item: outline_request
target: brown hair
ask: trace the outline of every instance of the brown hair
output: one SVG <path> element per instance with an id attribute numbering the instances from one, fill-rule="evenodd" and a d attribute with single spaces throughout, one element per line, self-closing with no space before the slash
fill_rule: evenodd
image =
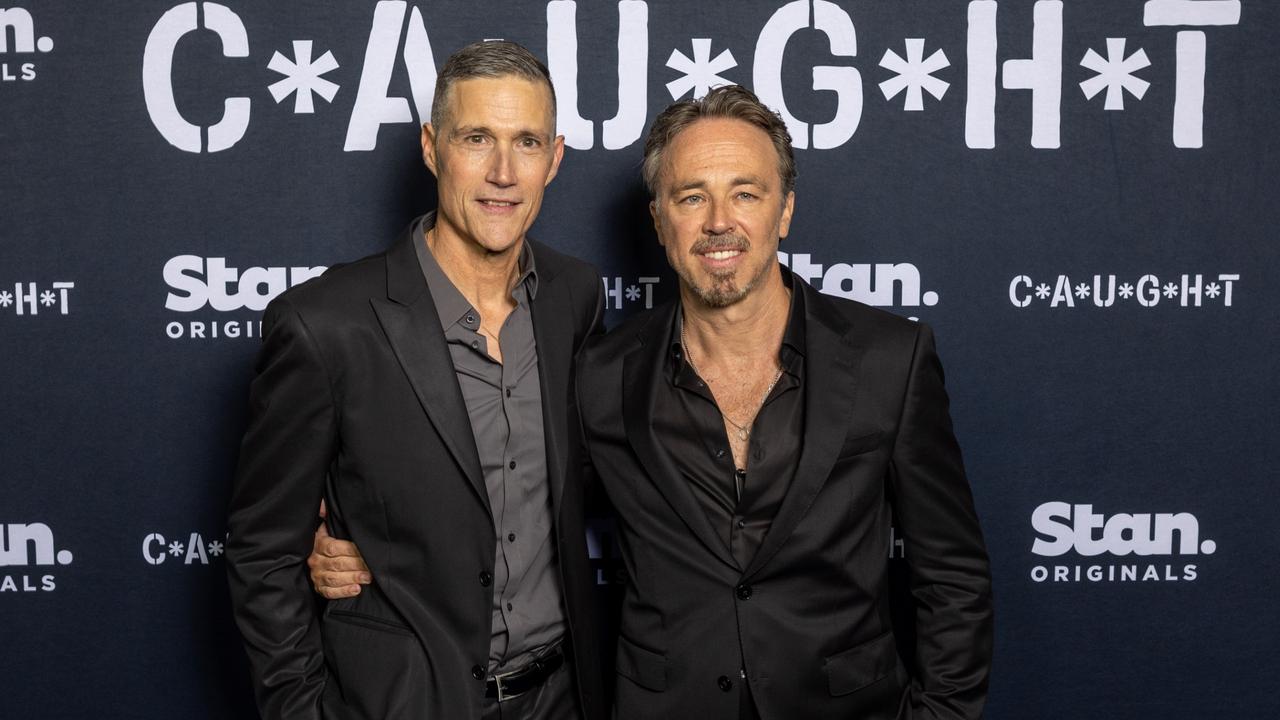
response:
<path id="1" fill-rule="evenodd" d="M 657 196 L 657 181 L 665 151 L 675 136 L 698 120 L 709 118 L 724 118 L 741 120 L 761 129 L 769 136 L 778 156 L 778 169 L 784 197 L 794 189 L 797 174 L 790 133 L 780 115 L 763 104 L 754 93 L 740 86 L 730 85 L 713 89 L 700 99 L 689 99 L 672 104 L 656 118 L 645 141 L 642 176 L 651 196 Z"/>
<path id="2" fill-rule="evenodd" d="M 553 126 L 556 112 L 555 92 L 548 69 L 539 59 L 524 47 L 514 42 L 502 40 L 485 40 L 470 44 L 451 55 L 439 72 L 434 90 L 431 123 L 438 129 L 448 115 L 448 92 L 457 81 L 475 78 L 497 78 L 513 76 L 545 84 L 550 94 Z"/>

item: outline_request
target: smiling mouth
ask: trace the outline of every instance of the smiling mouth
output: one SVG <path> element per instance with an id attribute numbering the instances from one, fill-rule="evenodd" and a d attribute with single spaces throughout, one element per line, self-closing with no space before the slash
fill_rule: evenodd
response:
<path id="1" fill-rule="evenodd" d="M 519 204 L 517 201 L 506 201 L 482 199 L 478 201 L 484 205 L 489 207 L 500 208 L 513 207 Z"/>
<path id="2" fill-rule="evenodd" d="M 709 252 L 703 253 L 703 257 L 714 260 L 724 260 L 734 258 L 741 254 L 741 251 L 737 250 L 718 250 Z"/>

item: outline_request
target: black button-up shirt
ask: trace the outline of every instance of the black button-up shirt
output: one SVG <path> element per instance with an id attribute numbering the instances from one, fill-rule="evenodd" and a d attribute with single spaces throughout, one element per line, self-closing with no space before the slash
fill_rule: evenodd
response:
<path id="1" fill-rule="evenodd" d="M 683 315 L 678 309 L 671 329 L 665 374 L 667 382 L 661 385 L 655 403 L 654 427 L 658 440 L 666 447 L 731 554 L 741 568 L 748 566 L 764 539 L 792 481 L 803 439 L 805 326 L 803 295 L 793 290 L 788 320 L 778 358 L 783 372 L 757 414 L 750 433 L 747 470 L 741 473 L 735 466 L 724 423 L 712 393 L 688 362 L 680 340 Z M 783 273 L 789 287 L 790 273 Z"/>
<path id="2" fill-rule="evenodd" d="M 487 339 L 479 333 L 481 316 L 444 273 L 425 242 L 425 232 L 435 225 L 435 213 L 425 216 L 417 233 L 418 258 L 440 318 L 475 439 L 493 519 L 497 546 L 492 580 L 493 594 L 489 672 L 522 665 L 531 653 L 562 638 L 565 627 L 561 589 L 557 574 L 546 457 L 538 358 L 529 303 L 537 293 L 537 275 L 532 253 L 526 243 L 519 258 L 519 277 L 511 295 L 517 304 L 498 333 L 504 362 L 498 363 L 488 354 Z"/>

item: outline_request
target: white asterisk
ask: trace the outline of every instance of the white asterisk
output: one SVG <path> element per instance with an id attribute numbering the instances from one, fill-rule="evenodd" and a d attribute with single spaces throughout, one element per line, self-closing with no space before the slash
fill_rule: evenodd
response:
<path id="1" fill-rule="evenodd" d="M 923 89 L 937 100 L 941 100 L 950 84 L 931 75 L 935 72 L 951 65 L 941 49 L 935 51 L 927 59 L 923 55 L 925 38 L 906 38 L 905 42 L 906 48 L 906 60 L 888 48 L 878 65 L 895 73 L 895 77 L 880 83 L 879 86 L 886 100 L 890 100 L 905 89 L 907 93 L 904 102 L 904 111 L 923 111 Z"/>
<path id="2" fill-rule="evenodd" d="M 1040 299 L 1045 299 L 1049 296 L 1051 291 L 1050 287 L 1046 284 L 1043 283 L 1036 287 L 1035 294 Z"/>
<path id="3" fill-rule="evenodd" d="M 635 301 L 639 299 L 640 295 L 640 288 L 635 285 L 629 285 L 625 291 L 625 295 L 628 300 Z"/>
<path id="4" fill-rule="evenodd" d="M 173 541 L 168 545 L 168 549 L 169 553 L 175 557 L 182 554 L 185 548 L 183 544 L 177 541 Z"/>
<path id="5" fill-rule="evenodd" d="M 49 307 L 56 303 L 56 295 L 51 291 L 45 290 L 40 297 L 40 301 L 44 306 Z"/>
<path id="6" fill-rule="evenodd" d="M 208 543 L 208 551 L 210 555 L 219 556 L 223 553 L 223 543 L 219 541 L 215 541 Z"/>
<path id="7" fill-rule="evenodd" d="M 1151 65 L 1144 50 L 1140 48 L 1129 57 L 1124 56 L 1126 38 L 1107 38 L 1107 56 L 1105 60 L 1092 49 L 1088 50 L 1080 63 L 1082 67 L 1095 71 L 1097 75 L 1079 84 L 1087 99 L 1092 99 L 1105 87 L 1107 91 L 1104 104 L 1104 110 L 1124 110 L 1124 91 L 1126 90 L 1140 101 L 1149 87 L 1149 82 L 1135 76 L 1135 72 Z"/>
<path id="8" fill-rule="evenodd" d="M 13 294 L 7 291 L 0 291 L 0 306 L 7 307 L 12 304 L 13 300 Z"/>
<path id="9" fill-rule="evenodd" d="M 1119 291 L 1120 298 L 1126 299 L 1130 298 L 1134 292 L 1133 284 L 1125 283 L 1120 286 Z"/>
<path id="10" fill-rule="evenodd" d="M 1176 284 L 1171 282 L 1163 285 L 1163 293 L 1166 298 L 1171 298 L 1178 294 L 1178 288 Z"/>
<path id="11" fill-rule="evenodd" d="M 685 74 L 680 79 L 670 82 L 666 86 L 673 100 L 678 99 L 693 89 L 693 99 L 698 99 L 706 95 L 712 88 L 734 84 L 718 74 L 738 65 L 730 50 L 726 49 L 711 59 L 711 38 L 692 38 L 693 59 L 674 49 L 667 61 L 666 66 Z"/>
<path id="12" fill-rule="evenodd" d="M 1081 283 L 1076 286 L 1075 290 L 1076 298 L 1083 299 L 1089 296 L 1091 291 L 1088 285 Z"/>
<path id="13" fill-rule="evenodd" d="M 1221 288 L 1218 283 L 1214 282 L 1207 285 L 1205 289 L 1205 295 L 1211 298 L 1215 298 L 1221 293 Z"/>
<path id="14" fill-rule="evenodd" d="M 267 88 L 278 104 L 291 93 L 295 93 L 294 114 L 310 114 L 314 112 L 312 93 L 318 94 L 327 102 L 331 102 L 340 86 L 319 76 L 340 67 L 330 51 L 312 62 L 312 40 L 296 40 L 292 42 L 295 61 L 291 61 L 276 51 L 267 68 L 282 74 L 286 77 Z"/>

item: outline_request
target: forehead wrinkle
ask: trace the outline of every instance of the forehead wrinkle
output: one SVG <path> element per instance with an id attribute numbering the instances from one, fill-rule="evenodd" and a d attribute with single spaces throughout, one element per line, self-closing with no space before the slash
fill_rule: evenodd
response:
<path id="1" fill-rule="evenodd" d="M 500 133 L 488 126 L 484 125 L 468 125 L 450 128 L 450 137 L 477 133 L 486 134 L 495 137 L 499 137 Z M 530 137 L 546 139 L 549 136 L 536 129 L 526 127 L 517 129 L 511 132 L 512 137 Z"/>
<path id="2" fill-rule="evenodd" d="M 745 175 L 732 178 L 730 185 L 732 187 L 736 187 L 744 185 L 752 185 L 764 188 L 769 188 L 771 187 L 765 179 L 755 175 Z M 709 186 L 706 180 L 699 179 L 684 182 L 672 187 L 672 192 L 681 192 L 689 190 L 701 189 L 705 189 Z"/>
<path id="3" fill-rule="evenodd" d="M 467 125 L 465 126 L 456 126 L 451 129 L 451 136 L 477 133 L 494 134 L 492 130 L 489 127 L 481 125 Z"/>
<path id="4" fill-rule="evenodd" d="M 524 126 L 517 132 L 534 136 L 554 138 L 556 127 L 554 97 L 549 90 L 539 90 L 540 98 L 522 97 L 520 90 L 526 86 L 538 86 L 533 80 L 513 75 L 505 75 L 497 77 L 478 76 L 459 79 L 450 85 L 444 97 L 445 113 L 442 120 L 453 124 L 459 121 L 465 123 L 469 115 L 472 120 L 493 118 L 499 125 L 505 121 Z M 524 117 L 513 117 L 521 114 L 518 109 L 546 111 L 550 130 L 531 129 L 524 124 L 531 121 L 538 122 L 542 117 L 529 118 L 530 115 L 542 116 L 542 112 L 526 112 Z M 542 99 L 546 99 L 547 107 L 541 108 L 521 107 L 525 101 L 532 101 L 535 106 Z M 464 95 L 468 96 L 469 103 L 464 101 Z M 474 127 L 466 124 L 459 127 Z"/>

